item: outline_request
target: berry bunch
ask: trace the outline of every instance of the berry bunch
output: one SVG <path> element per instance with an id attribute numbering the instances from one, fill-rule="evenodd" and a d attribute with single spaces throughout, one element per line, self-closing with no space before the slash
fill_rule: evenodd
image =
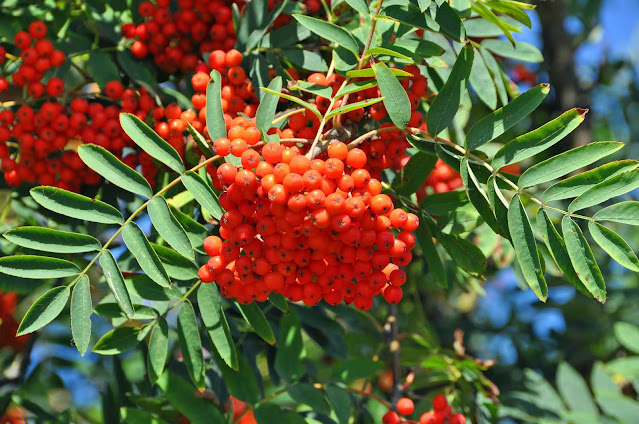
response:
<path id="1" fill-rule="evenodd" d="M 373 296 L 382 293 L 388 303 L 400 302 L 406 274 L 397 267 L 410 263 L 415 240 L 412 233 L 418 226 L 417 216 L 395 208 L 392 199 L 382 192 L 382 184 L 365 169 L 367 156 L 361 149 L 349 149 L 342 141 L 331 144 L 325 153 L 312 160 L 302 154 L 302 149 L 297 146 L 288 147 L 272 142 L 262 145 L 259 131 L 252 122 L 240 117 L 234 119 L 227 138 L 215 140 L 213 147 L 219 156 L 233 155 L 241 161 L 240 169 L 229 162 L 207 168 L 217 189 L 221 189 L 220 203 L 226 212 L 220 220 L 220 236 L 210 236 L 205 240 L 204 249 L 211 258 L 200 269 L 199 276 L 203 282 L 217 281 L 224 296 L 236 298 L 239 302 L 265 301 L 272 292 L 281 293 L 292 301 L 313 305 L 324 299 L 328 304 L 354 303 L 357 308 L 367 310 L 373 305 Z"/>
<path id="2" fill-rule="evenodd" d="M 230 0 L 179 0 L 177 11 L 170 8 L 171 0 L 156 0 L 155 4 L 150 1 L 143 1 L 139 6 L 138 11 L 145 21 L 137 25 L 130 23 L 122 25 L 121 34 L 126 38 L 135 40 L 130 48 L 134 56 L 141 59 L 150 54 L 158 67 L 168 73 L 175 73 L 179 71 L 186 73 L 194 72 L 203 54 L 218 49 L 226 51 L 231 50 L 236 43 L 231 6 L 234 2 Z"/>
<path id="3" fill-rule="evenodd" d="M 16 337 L 18 327 L 18 323 L 13 315 L 17 304 L 17 294 L 13 292 L 4 293 L 0 291 L 0 347 L 8 347 L 16 351 L 21 350 L 30 337 L 24 336 Z"/>
<path id="4" fill-rule="evenodd" d="M 4 413 L 0 418 L 0 424 L 27 424 L 27 420 L 25 414 L 21 408 L 14 406 L 10 406 Z"/>
<path id="5" fill-rule="evenodd" d="M 419 201 L 431 191 L 435 193 L 441 193 L 455 190 L 463 186 L 463 182 L 459 173 L 451 168 L 440 159 L 437 159 L 434 169 L 430 173 L 422 186 L 417 192 L 416 194 Z"/>
<path id="6" fill-rule="evenodd" d="M 45 95 L 56 97 L 64 92 L 64 82 L 58 77 L 49 78 L 46 84 L 42 82 L 44 74 L 52 68 L 57 68 L 64 64 L 66 57 L 62 51 L 55 49 L 52 42 L 44 38 L 47 33 L 47 28 L 43 21 L 35 21 L 29 25 L 28 31 L 19 31 L 14 38 L 14 44 L 20 52 L 18 56 L 9 55 L 4 47 L 0 46 L 0 63 L 4 63 L 7 58 L 20 62 L 20 67 L 11 75 L 11 83 L 16 87 L 21 88 L 26 86 L 28 94 L 34 98 L 39 98 Z M 8 80 L 2 76 L 0 80 L 0 93 L 8 90 L 10 85 Z"/>
<path id="7" fill-rule="evenodd" d="M 462 414 L 458 413 L 453 414 L 450 406 L 445 396 L 440 394 L 434 397 L 433 402 L 433 410 L 427 412 L 421 415 L 419 420 L 419 424 L 465 424 L 466 419 Z M 411 415 L 414 411 L 414 404 L 412 400 L 408 398 L 402 398 L 397 401 L 396 408 L 397 412 L 393 411 L 389 411 L 382 417 L 382 424 L 389 424 L 412 423 L 415 421 L 406 421 L 399 416 L 406 416 Z"/>
<path id="8" fill-rule="evenodd" d="M 419 424 L 465 424 L 466 418 L 460 413 L 453 413 L 449 404 L 445 396 L 441 394 L 434 397 L 432 402 L 433 406 L 432 410 L 425 413 L 420 417 Z"/>

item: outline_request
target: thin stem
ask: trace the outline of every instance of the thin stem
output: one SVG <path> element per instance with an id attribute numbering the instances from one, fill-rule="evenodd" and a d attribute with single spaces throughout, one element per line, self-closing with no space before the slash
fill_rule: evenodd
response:
<path id="1" fill-rule="evenodd" d="M 395 126 L 391 126 L 387 127 L 383 127 L 378 129 L 372 130 L 360 136 L 348 144 L 349 151 L 350 150 L 356 147 L 364 141 L 380 133 L 388 132 L 393 131 L 397 131 L 400 129 Z"/>
<path id="2" fill-rule="evenodd" d="M 358 62 L 356 70 L 362 69 L 368 59 L 366 54 L 371 45 L 375 30 L 376 24 L 376 19 L 382 9 L 383 0 L 380 1 L 375 13 L 372 18 L 371 30 L 370 30 L 367 41 Z M 314 141 L 307 155 L 311 160 L 314 156 L 314 152 L 323 135 L 323 129 L 328 121 L 327 116 L 332 110 L 338 98 L 333 97 L 328 108 L 321 121 Z M 341 114 L 333 117 L 333 121 L 334 127 L 341 128 Z M 338 92 L 346 86 L 350 80 L 348 76 L 337 91 Z M 342 100 L 342 105 L 346 105 L 349 97 L 347 93 Z"/>
<path id="3" fill-rule="evenodd" d="M 389 315 L 384 326 L 387 337 L 388 346 L 391 353 L 391 365 L 393 378 L 392 401 L 392 405 L 395 405 L 402 395 L 403 387 L 401 379 L 400 352 L 399 334 L 398 325 L 398 308 L 396 304 L 389 305 Z"/>

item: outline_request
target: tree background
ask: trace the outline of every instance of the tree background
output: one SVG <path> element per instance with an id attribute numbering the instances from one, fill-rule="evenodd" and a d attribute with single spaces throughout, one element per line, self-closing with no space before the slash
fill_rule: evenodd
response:
<path id="1" fill-rule="evenodd" d="M 588 384 L 598 364 L 631 357 L 639 342 L 628 336 L 620 322 L 639 325 L 639 279 L 603 255 L 597 255 L 609 286 L 609 299 L 604 306 L 578 294 L 573 288 L 559 279 L 549 280 L 552 290 L 546 303 L 540 303 L 512 267 L 500 269 L 485 282 L 474 281 L 462 286 L 453 284 L 446 291 L 433 287 L 424 288 L 418 270 L 409 276 L 409 284 L 416 287 L 400 305 L 400 328 L 408 334 L 419 333 L 427 345 L 463 352 L 482 360 L 495 362 L 484 374 L 499 390 L 501 422 L 531 422 L 545 419 L 558 421 L 557 408 L 573 409 L 574 403 L 565 396 L 581 382 L 561 363 L 569 363 Z M 535 113 L 517 126 L 517 133 L 527 132 L 574 106 L 590 108 L 586 122 L 564 142 L 554 147 L 549 156 L 590 141 L 619 140 L 628 143 L 622 158 L 639 159 L 639 123 L 635 117 L 639 109 L 638 83 L 639 53 L 639 2 L 619 0 L 557 0 L 537 2 L 537 10 L 529 12 L 534 28 L 515 35 L 516 39 L 532 43 L 543 51 L 544 63 L 524 65 L 508 60 L 508 72 L 522 91 L 537 83 L 550 82 L 552 89 L 550 95 Z M 127 384 L 143 384 L 145 359 L 139 350 L 117 357 L 103 357 L 90 352 L 82 358 L 71 344 L 68 322 L 60 321 L 48 326 L 30 339 L 16 358 L 7 351 L 0 351 L 0 362 L 6 371 L 0 378 L 0 394 L 13 393 L 47 417 L 71 408 L 77 412 L 76 419 L 92 422 L 115 422 L 111 410 L 117 405 L 130 404 Z M 615 374 L 624 394 L 636 399 L 639 388 L 639 366 L 616 362 Z M 370 324 L 352 319 L 353 330 L 344 342 L 350 348 L 366 346 Z M 549 392 L 539 378 L 543 378 L 559 390 L 565 404 L 557 406 L 546 396 Z M 40 293 L 25 292 L 16 314 L 21 316 Z M 417 381 L 409 389 L 415 393 L 438 386 L 437 381 Z M 639 244 L 639 236 L 630 229 L 621 235 L 633 245 Z M 111 329 L 110 324 L 96 320 L 94 324 L 99 335 Z M 639 408 L 638 404 L 617 406 L 630 416 Z M 14 209 L 9 219 L 19 219 L 24 210 Z M 320 360 L 323 354 L 319 350 L 308 355 Z M 360 351 L 361 358 L 372 356 L 374 352 Z M 343 346 L 329 342 L 329 347 L 339 350 Z M 1 240 L 3 249 L 9 249 L 8 242 Z M 424 398 L 421 410 L 428 409 Z M 456 330 L 463 330 L 463 340 Z"/>

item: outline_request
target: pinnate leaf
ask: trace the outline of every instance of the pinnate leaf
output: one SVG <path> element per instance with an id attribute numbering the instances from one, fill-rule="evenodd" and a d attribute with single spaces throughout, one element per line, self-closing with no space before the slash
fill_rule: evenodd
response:
<path id="1" fill-rule="evenodd" d="M 542 84 L 532 88 L 519 96 L 503 107 L 499 109 L 477 122 L 468 132 L 465 139 L 465 146 L 470 150 L 474 150 L 488 142 L 495 139 L 519 122 L 537 108 L 550 91 L 549 84 Z"/>
<path id="2" fill-rule="evenodd" d="M 11 242 L 20 246 L 32 249 L 50 252 L 63 253 L 79 253 L 99 250 L 101 246 L 100 242 L 92 236 L 40 227 L 32 227 L 27 226 L 15 228 L 4 233 L 4 237 Z"/>
<path id="3" fill-rule="evenodd" d="M 91 324 L 92 304 L 89 278 L 84 274 L 75 284 L 71 298 L 71 308 L 70 312 L 71 318 L 71 326 L 74 343 L 81 355 L 84 355 L 88 348 L 91 336 Z"/>
<path id="4" fill-rule="evenodd" d="M 112 224 L 121 224 L 124 220 L 120 212 L 115 208 L 103 202 L 91 198 L 54 187 L 42 186 L 31 189 L 30 194 L 36 202 L 47 209 L 60 214 L 81 220 L 99 223 Z"/>
<path id="5" fill-rule="evenodd" d="M 519 195 L 515 195 L 510 202 L 508 213 L 508 222 L 512 243 L 523 275 L 526 281 L 538 298 L 544 302 L 547 298 L 547 285 L 542 270 L 539 254 L 530 223 L 524 207 L 520 199 Z"/>
<path id="6" fill-rule="evenodd" d="M 19 336 L 33 332 L 48 324 L 56 318 L 63 310 L 68 300 L 70 293 L 70 289 L 66 286 L 55 287 L 48 291 L 35 301 L 33 305 L 28 310 L 21 322 L 16 335 Z"/>
<path id="7" fill-rule="evenodd" d="M 147 125 L 136 116 L 129 113 L 122 113 L 120 116 L 120 122 L 122 127 L 125 132 L 138 146 L 152 157 L 166 165 L 174 171 L 180 173 L 184 172 L 185 169 L 181 158 L 178 153 L 169 143 L 164 140 Z"/>
<path id="8" fill-rule="evenodd" d="M 411 115 L 411 104 L 408 95 L 400 83 L 397 78 L 383 62 L 378 62 L 371 64 L 378 82 L 381 94 L 384 98 L 384 104 L 391 120 L 398 128 L 403 129 L 408 125 Z"/>
<path id="9" fill-rule="evenodd" d="M 122 232 L 122 237 L 124 242 L 129 250 L 134 256 L 142 269 L 150 278 L 158 284 L 168 288 L 171 284 L 169 277 L 162 263 L 146 237 L 138 225 L 133 222 L 129 222 L 124 228 Z"/>
<path id="10" fill-rule="evenodd" d="M 566 216 L 562 220 L 562 230 L 568 253 L 574 268 L 578 276 L 584 285 L 597 301 L 604 303 L 606 299 L 606 292 L 604 280 L 591 249 L 586 240 L 579 226 L 570 217 Z"/>
<path id="11" fill-rule="evenodd" d="M 17 255 L 15 256 L 8 256 L 0 258 L 0 272 L 5 274 L 23 278 L 41 279 L 60 278 L 69 277 L 79 274 L 80 270 L 77 265 L 69 261 L 61 259 L 32 255 Z"/>
<path id="12" fill-rule="evenodd" d="M 588 225 L 589 230 L 592 237 L 603 250 L 621 265 L 630 270 L 635 272 L 639 272 L 639 259 L 625 240 L 615 232 L 595 222 L 590 221 Z"/>
<path id="13" fill-rule="evenodd" d="M 468 81 L 472 67 L 474 52 L 472 46 L 466 45 L 461 51 L 446 82 L 435 98 L 432 102 L 426 118 L 428 131 L 433 136 L 438 136 L 453 121 L 467 87 Z"/>
<path id="14" fill-rule="evenodd" d="M 99 262 L 105 276 L 108 285 L 116 301 L 126 316 L 130 319 L 134 316 L 135 312 L 121 272 L 115 259 L 110 251 L 106 250 L 100 257 Z"/>
<path id="15" fill-rule="evenodd" d="M 216 219 L 220 219 L 224 212 L 220 205 L 217 197 L 205 180 L 196 173 L 192 171 L 187 171 L 182 177 L 182 182 L 186 188 L 203 207 Z"/>
<path id="16" fill-rule="evenodd" d="M 149 203 L 147 207 L 148 213 L 153 225 L 160 235 L 167 243 L 184 256 L 193 260 L 194 256 L 192 247 L 186 232 L 182 226 L 171 211 L 164 197 L 160 196 L 155 196 Z"/>
<path id="17" fill-rule="evenodd" d="M 125 164 L 109 151 L 100 146 L 93 144 L 85 144 L 78 147 L 78 154 L 84 163 L 107 180 L 123 189 L 149 198 L 153 196 L 153 192 L 149 184 L 145 178 L 133 169 Z"/>

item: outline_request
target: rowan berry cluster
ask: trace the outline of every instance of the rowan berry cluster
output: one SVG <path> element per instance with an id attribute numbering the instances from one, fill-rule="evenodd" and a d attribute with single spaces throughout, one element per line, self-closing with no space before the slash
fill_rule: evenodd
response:
<path id="1" fill-rule="evenodd" d="M 171 0 L 156 0 L 155 2 L 143 1 L 138 8 L 138 12 L 146 20 L 138 25 L 130 23 L 122 25 L 121 34 L 126 38 L 135 40 L 130 49 L 135 57 L 142 59 L 150 54 L 158 67 L 168 73 L 182 72 L 189 73 L 194 72 L 204 53 L 216 50 L 230 51 L 236 43 L 231 6 L 235 1 L 227 0 L 179 0 L 177 10 L 170 9 Z M 238 1 L 239 5 L 244 1 Z"/>
<path id="2" fill-rule="evenodd" d="M 429 174 L 421 188 L 416 193 L 417 197 L 419 201 L 430 192 L 438 193 L 442 193 L 455 190 L 461 187 L 463 183 L 461 176 L 459 173 L 451 168 L 440 159 L 437 159 L 434 169 Z"/>
<path id="3" fill-rule="evenodd" d="M 351 150 L 342 141 L 331 144 L 325 153 L 312 160 L 302 154 L 302 149 L 297 146 L 288 147 L 272 142 L 261 145 L 260 133 L 252 122 L 240 117 L 234 119 L 227 138 L 215 140 L 213 147 L 219 156 L 233 155 L 241 161 L 240 169 L 229 162 L 207 168 L 217 188 L 223 190 L 219 201 L 225 212 L 220 221 L 220 236 L 210 236 L 205 240 L 204 249 L 211 258 L 200 270 L 199 276 L 203 282 L 217 281 L 224 296 L 236 298 L 239 302 L 265 301 L 272 292 L 281 293 L 292 301 L 313 305 L 324 299 L 328 304 L 353 303 L 360 309 L 367 310 L 373 305 L 373 296 L 382 293 L 388 303 L 400 302 L 406 274 L 397 267 L 410 263 L 415 240 L 412 233 L 418 226 L 418 217 L 394 206 L 392 198 L 382 192 L 382 184 L 365 169 L 367 157 L 358 147 Z"/>
<path id="4" fill-rule="evenodd" d="M 28 340 L 30 336 L 24 336 L 16 337 L 17 330 L 19 325 L 13 315 L 14 314 L 18 299 L 17 294 L 13 292 L 4 293 L 0 291 L 0 347 L 8 347 L 16 351 L 21 350 Z"/>
<path id="5" fill-rule="evenodd" d="M 419 420 L 419 424 L 465 424 L 466 419 L 462 414 L 458 413 L 453 414 L 450 406 L 445 396 L 440 394 L 433 398 L 433 409 L 421 415 Z M 413 421 L 402 419 L 401 416 L 410 416 L 414 411 L 414 404 L 412 400 L 408 398 L 402 398 L 397 401 L 396 408 L 397 412 L 391 410 L 385 414 L 382 419 L 382 424 L 390 424 L 413 423 Z"/>
<path id="6" fill-rule="evenodd" d="M 45 95 L 56 97 L 64 92 L 64 82 L 58 77 L 49 78 L 46 84 L 42 82 L 44 74 L 52 68 L 57 68 L 64 64 L 66 57 L 62 51 L 55 49 L 53 43 L 45 38 L 47 31 L 45 23 L 41 21 L 35 21 L 29 25 L 28 31 L 19 31 L 14 38 L 14 44 L 20 52 L 17 56 L 8 54 L 5 48 L 0 45 L 0 63 L 4 63 L 7 59 L 14 60 L 20 60 L 20 67 L 11 75 L 11 83 L 16 87 L 21 88 L 26 86 L 28 94 L 34 98 L 39 98 Z M 10 86 L 9 81 L 4 77 L 0 77 L 0 93 L 8 90 Z"/>

